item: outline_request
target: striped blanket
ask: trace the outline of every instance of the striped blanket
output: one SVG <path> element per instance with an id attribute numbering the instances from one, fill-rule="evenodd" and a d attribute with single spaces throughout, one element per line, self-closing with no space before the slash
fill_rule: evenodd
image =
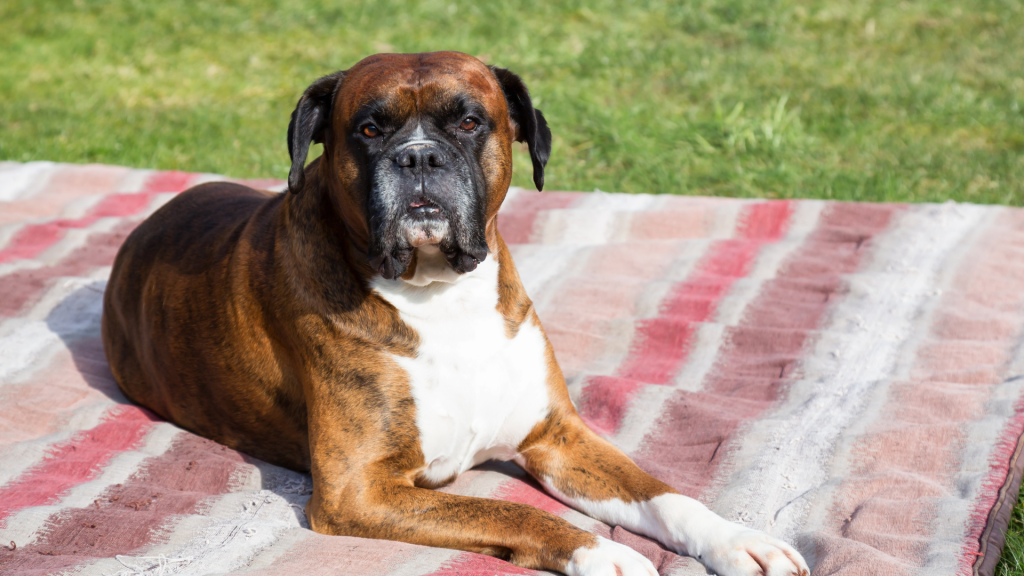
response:
<path id="1" fill-rule="evenodd" d="M 595 193 L 539 193 L 513 189 L 501 213 L 499 223 L 568 378 L 573 400 L 590 425 L 633 456 L 640 466 L 726 517 L 794 542 L 818 575 L 992 574 L 1021 477 L 1020 441 L 1024 419 L 1024 211 L 1002 207 L 773 201 Z M 261 462 L 188 433 L 125 401 L 109 375 L 99 335 L 101 296 L 116 249 L 133 226 L 174 194 L 214 175 L 44 163 L 0 164 L 0 574 L 197 574 L 224 573 L 393 575 L 531 573 L 475 554 L 391 542 L 319 535 L 308 530 L 303 508 L 311 490 L 310 477 Z M 628 532 L 596 522 L 551 499 L 513 465 L 489 464 L 462 475 L 447 491 L 528 503 L 640 550 L 665 574 L 704 574 L 700 565 Z M 276 181 L 248 181 L 258 187 L 280 186 Z"/>

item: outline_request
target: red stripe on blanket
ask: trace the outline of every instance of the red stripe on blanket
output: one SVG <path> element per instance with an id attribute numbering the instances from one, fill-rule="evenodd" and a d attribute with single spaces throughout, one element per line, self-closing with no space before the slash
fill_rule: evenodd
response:
<path id="1" fill-rule="evenodd" d="M 841 286 L 842 276 L 857 270 L 872 238 L 887 228 L 893 213 L 902 207 L 892 205 L 833 204 L 822 213 L 818 228 L 798 250 L 786 260 L 775 279 L 765 282 L 760 293 L 747 307 L 741 325 L 727 331 L 715 364 L 701 392 L 680 391 L 669 401 L 636 459 L 643 468 L 688 495 L 698 498 L 715 477 L 720 464 L 733 447 L 730 442 L 740 425 L 757 417 L 778 400 L 783 386 L 813 330 L 818 329 Z"/>
<path id="2" fill-rule="evenodd" d="M 0 422 L 2 426 L 0 441 L 6 447 L 18 442 L 40 443 L 39 450 L 19 457 L 23 472 L 45 457 L 53 435 L 63 432 L 74 433 L 86 427 L 84 423 L 77 425 L 69 421 L 69 414 L 81 414 L 99 408 L 96 421 L 89 419 L 90 426 L 103 421 L 111 405 L 109 400 L 120 395 L 106 360 L 100 337 L 96 335 L 51 344 L 45 352 L 36 357 L 40 359 L 21 371 L 17 380 L 4 382 L 0 387 Z M 8 469 L 7 481 L 17 479 Z M 97 320 L 94 331 L 100 332 Z"/>
<path id="3" fill-rule="evenodd" d="M 34 258 L 63 238 L 68 229 L 89 227 L 102 217 L 121 217 L 133 215 L 144 210 L 158 193 L 179 192 L 185 188 L 193 174 L 177 172 L 160 172 L 151 176 L 144 186 L 141 192 L 108 195 L 84 217 L 75 219 L 60 219 L 38 224 L 29 225 L 17 232 L 11 242 L 0 251 L 0 264 L 19 259 Z"/>
<path id="4" fill-rule="evenodd" d="M 617 372 L 621 377 L 646 383 L 665 384 L 675 375 L 690 351 L 693 335 L 697 324 L 711 319 L 719 303 L 736 281 L 749 273 L 758 253 L 764 245 L 778 240 L 786 232 L 792 211 L 792 203 L 787 201 L 754 204 L 745 208 L 738 224 L 737 239 L 717 241 L 698 265 L 696 274 L 675 286 L 663 303 L 659 317 L 641 322 L 634 350 Z"/>
<path id="5" fill-rule="evenodd" d="M 502 484 L 492 497 L 501 500 L 525 504 L 559 516 L 569 511 L 568 507 L 550 496 L 535 482 L 512 478 Z"/>
<path id="6" fill-rule="evenodd" d="M 77 219 L 61 219 L 45 223 L 26 226 L 17 232 L 9 245 L 0 251 L 0 264 L 20 259 L 29 259 L 37 256 L 60 239 L 68 228 L 83 228 L 95 222 L 97 218 L 89 217 Z"/>
<path id="7" fill-rule="evenodd" d="M 627 327 L 630 334 L 638 316 L 648 316 L 642 311 L 648 299 L 646 293 L 652 286 L 664 282 L 665 274 L 671 271 L 685 241 L 672 240 L 668 241 L 629 241 L 595 245 L 580 250 L 568 249 L 575 255 L 572 261 L 552 262 L 549 255 L 541 257 L 548 260 L 547 266 L 557 266 L 561 269 L 533 296 L 538 298 L 534 303 L 564 375 L 570 381 L 582 372 L 594 372 L 594 365 L 603 363 L 610 367 L 617 366 L 628 351 L 628 335 L 618 333 Z M 695 227 L 700 234 L 708 229 L 699 223 Z M 615 369 L 604 367 L 596 372 L 602 374 Z"/>
<path id="8" fill-rule="evenodd" d="M 178 171 L 163 171 L 154 173 L 146 182 L 143 188 L 143 192 L 153 192 L 157 193 L 178 192 L 185 190 L 193 179 L 198 174 Z"/>
<path id="9" fill-rule="evenodd" d="M 629 401 L 642 384 L 668 384 L 683 364 L 692 347 L 694 335 L 699 324 L 712 318 L 719 304 L 736 281 L 748 274 L 763 246 L 779 240 L 787 230 L 793 209 L 791 201 L 754 203 L 744 209 L 737 226 L 737 239 L 721 240 L 713 243 L 690 277 L 674 286 L 663 302 L 658 318 L 639 321 L 634 346 L 614 377 L 597 377 L 590 380 L 580 401 L 588 423 L 603 432 L 615 432 L 625 414 Z"/>
<path id="10" fill-rule="evenodd" d="M 37 175 L 38 180 L 29 185 L 29 196 L 21 196 L 15 200 L 2 203 L 3 209 L 0 213 L 0 225 L 21 222 L 35 221 L 57 217 L 68 205 L 84 198 L 108 193 L 119 185 L 132 170 L 127 168 L 98 165 L 77 166 L 73 165 L 59 165 L 48 179 L 45 173 Z"/>
<path id="11" fill-rule="evenodd" d="M 0 276 L 0 294 L 5 295 L 0 300 L 0 318 L 8 318 L 18 315 L 28 306 L 38 301 L 52 284 L 54 278 L 88 276 L 91 271 L 97 268 L 111 265 L 121 244 L 139 222 L 132 220 L 127 220 L 116 225 L 112 231 L 91 235 L 84 244 L 73 251 L 56 265 L 35 269 L 24 269 Z"/>
<path id="12" fill-rule="evenodd" d="M 103 422 L 91 429 L 77 433 L 70 439 L 54 446 L 44 460 L 17 479 L 0 489 L 0 522 L 6 527 L 6 520 L 11 514 L 28 507 L 50 504 L 58 500 L 61 495 L 80 484 L 93 479 L 107 462 L 118 453 L 136 447 L 153 425 L 156 417 L 144 409 L 133 406 L 118 406 L 112 410 Z"/>
<path id="13" fill-rule="evenodd" d="M 122 484 L 109 487 L 90 507 L 67 509 L 51 515 L 41 537 L 34 543 L 11 552 L 0 546 L 0 573 L 21 576 L 51 574 L 93 560 L 107 558 L 122 554 L 140 554 L 154 544 L 166 538 L 171 527 L 170 522 L 200 513 L 209 497 L 229 492 L 233 478 L 244 460 L 242 455 L 212 441 L 187 433 L 181 433 L 170 450 L 160 456 L 147 459 L 136 473 Z"/>
<path id="14" fill-rule="evenodd" d="M 521 568 L 493 557 L 472 553 L 464 552 L 457 555 L 438 570 L 426 576 L 494 576 L 500 574 L 533 575 L 539 573 L 532 570 Z"/>

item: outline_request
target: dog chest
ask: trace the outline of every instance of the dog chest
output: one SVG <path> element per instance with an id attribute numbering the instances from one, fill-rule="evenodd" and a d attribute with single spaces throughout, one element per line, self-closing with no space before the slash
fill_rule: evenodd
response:
<path id="1" fill-rule="evenodd" d="M 394 356 L 396 363 L 407 372 L 416 410 L 421 445 L 428 468 L 425 475 L 429 481 L 441 482 L 488 459 L 512 459 L 521 441 L 546 414 L 548 409 L 546 346 L 541 330 L 529 322 L 524 323 L 514 338 L 507 338 L 503 317 L 497 311 L 497 263 L 489 257 L 473 272 L 460 276 L 455 283 L 434 282 L 425 286 L 414 286 L 402 281 L 379 280 L 373 288 L 398 309 L 403 320 L 419 333 L 420 345 L 415 358 Z"/>

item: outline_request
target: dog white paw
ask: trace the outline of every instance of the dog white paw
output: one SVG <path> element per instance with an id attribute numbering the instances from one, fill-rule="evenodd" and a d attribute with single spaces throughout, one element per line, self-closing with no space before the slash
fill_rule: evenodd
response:
<path id="1" fill-rule="evenodd" d="M 645 557 L 629 547 L 598 536 L 598 545 L 592 548 L 580 548 L 575 551 L 565 571 L 568 576 L 659 576 L 653 564 Z"/>
<path id="2" fill-rule="evenodd" d="M 709 544 L 698 558 L 706 567 L 721 576 L 809 576 L 809 570 L 802 556 L 788 544 L 759 531 L 745 528 L 728 522 L 730 526 L 721 530 L 722 536 Z"/>
<path id="3" fill-rule="evenodd" d="M 792 546 L 767 534 L 727 521 L 696 500 L 677 494 L 664 494 L 649 501 L 637 516 L 643 519 L 637 523 L 637 530 L 658 540 L 678 553 L 694 557 L 710 570 L 720 576 L 806 576 L 810 573 L 803 558 Z"/>

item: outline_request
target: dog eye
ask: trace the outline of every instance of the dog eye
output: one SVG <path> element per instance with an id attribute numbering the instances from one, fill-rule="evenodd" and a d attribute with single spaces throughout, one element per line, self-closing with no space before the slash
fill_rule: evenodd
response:
<path id="1" fill-rule="evenodd" d="M 373 138 L 379 135 L 380 133 L 379 129 L 373 124 L 368 124 L 362 128 L 362 132 L 366 137 Z"/>
<path id="2" fill-rule="evenodd" d="M 476 120 L 471 117 L 466 117 L 460 125 L 460 128 L 465 131 L 472 131 L 476 128 L 478 124 Z"/>

